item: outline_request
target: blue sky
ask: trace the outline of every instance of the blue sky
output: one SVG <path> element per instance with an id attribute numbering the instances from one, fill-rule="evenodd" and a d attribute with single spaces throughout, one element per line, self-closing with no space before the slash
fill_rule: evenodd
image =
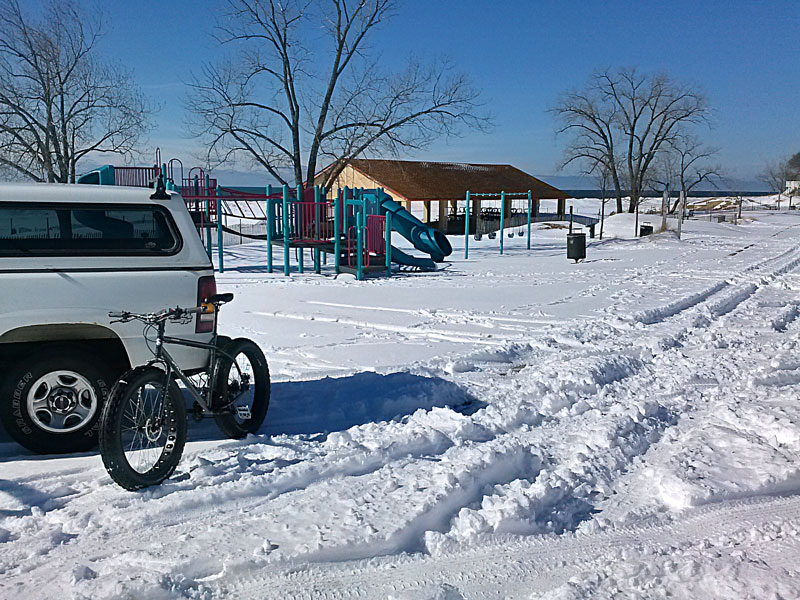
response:
<path id="1" fill-rule="evenodd" d="M 399 66 L 411 52 L 426 59 L 446 55 L 484 91 L 483 98 L 494 117 L 495 127 L 489 134 L 473 134 L 448 142 L 442 141 L 408 158 L 473 162 L 508 162 L 539 176 L 555 174 L 564 141 L 554 135 L 554 122 L 546 110 L 562 90 L 580 86 L 597 67 L 635 66 L 647 71 L 664 71 L 681 80 L 703 87 L 714 110 L 713 126 L 700 132 L 709 143 L 722 149 L 719 160 L 733 177 L 751 180 L 767 160 L 800 151 L 800 3 L 787 1 L 747 2 L 688 1 L 638 2 L 548 2 L 513 0 L 410 0 L 373 36 L 372 49 L 381 55 L 388 68 Z M 150 146 L 161 146 L 165 158 L 176 154 L 190 164 L 199 143 L 186 138 L 182 101 L 184 82 L 206 62 L 218 61 L 225 52 L 212 37 L 222 3 L 208 0 L 152 1 L 109 0 L 102 5 L 110 30 L 102 45 L 107 56 L 130 67 L 146 93 L 160 106 Z"/>

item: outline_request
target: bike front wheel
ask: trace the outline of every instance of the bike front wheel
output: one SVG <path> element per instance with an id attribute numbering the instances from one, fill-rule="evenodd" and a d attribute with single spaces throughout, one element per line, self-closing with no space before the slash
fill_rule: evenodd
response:
<path id="1" fill-rule="evenodd" d="M 159 484 L 172 474 L 180 460 L 186 440 L 186 416 L 185 401 L 174 380 L 167 383 L 164 371 L 154 367 L 145 367 L 131 370 L 122 376 L 113 388 L 103 409 L 99 440 L 102 459 L 107 471 L 114 481 L 122 487 L 132 491 Z"/>
<path id="2" fill-rule="evenodd" d="M 251 340 L 244 338 L 238 338 L 220 346 L 221 353 L 215 371 L 215 392 L 217 409 L 223 412 L 214 416 L 220 430 L 232 439 L 241 439 L 249 433 L 256 433 L 265 419 L 270 397 L 270 377 L 266 359 L 260 348 Z"/>

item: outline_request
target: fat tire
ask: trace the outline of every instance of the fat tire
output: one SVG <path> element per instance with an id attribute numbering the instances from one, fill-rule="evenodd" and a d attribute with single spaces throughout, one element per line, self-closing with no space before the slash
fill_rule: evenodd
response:
<path id="1" fill-rule="evenodd" d="M 96 355 L 73 346 L 63 346 L 31 354 L 12 364 L 0 385 L 0 421 L 10 436 L 27 449 L 40 454 L 54 454 L 89 451 L 97 446 L 99 423 L 103 404 L 109 394 L 109 389 L 115 377 Z M 46 431 L 37 425 L 28 413 L 27 400 L 30 386 L 46 373 L 58 370 L 69 370 L 83 375 L 91 384 L 99 403 L 95 413 L 84 426 L 73 432 L 59 434 Z"/>
<path id="2" fill-rule="evenodd" d="M 235 439 L 240 439 L 251 433 L 256 433 L 262 425 L 268 409 L 270 397 L 270 376 L 267 361 L 259 346 L 251 340 L 244 338 L 238 338 L 225 345 L 219 345 L 220 349 L 234 358 L 241 353 L 245 354 L 253 367 L 254 388 L 253 404 L 251 408 L 251 418 L 242 423 L 238 423 L 233 413 L 219 414 L 215 415 L 215 421 L 222 432 L 230 438 Z M 226 356 L 221 354 L 215 369 L 215 395 L 218 400 L 227 398 L 228 375 L 233 365 L 232 360 Z"/>
<path id="3" fill-rule="evenodd" d="M 126 490 L 133 491 L 159 484 L 171 476 L 180 461 L 186 440 L 187 425 L 185 401 L 175 381 L 170 381 L 167 394 L 168 409 L 173 413 L 174 432 L 175 439 L 171 450 L 156 466 L 145 473 L 141 473 L 132 468 L 126 459 L 122 443 L 122 418 L 125 406 L 130 396 L 142 385 L 149 383 L 161 386 L 164 380 L 164 371 L 154 367 L 138 367 L 127 372 L 120 378 L 112 389 L 102 413 L 100 429 L 100 451 L 105 468 L 113 480 Z"/>

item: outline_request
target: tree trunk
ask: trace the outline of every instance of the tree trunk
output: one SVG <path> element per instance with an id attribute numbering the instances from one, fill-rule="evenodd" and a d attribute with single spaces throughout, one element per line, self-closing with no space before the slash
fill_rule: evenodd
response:
<path id="1" fill-rule="evenodd" d="M 612 175 L 612 179 L 614 184 L 616 195 L 616 211 L 618 214 L 623 212 L 623 208 L 622 193 L 619 177 L 616 171 L 616 167 L 611 169 Z"/>
<path id="2" fill-rule="evenodd" d="M 602 241 L 603 237 L 604 221 L 605 211 L 606 191 L 604 186 L 602 190 L 601 210 L 600 227 L 599 236 L 599 240 Z"/>

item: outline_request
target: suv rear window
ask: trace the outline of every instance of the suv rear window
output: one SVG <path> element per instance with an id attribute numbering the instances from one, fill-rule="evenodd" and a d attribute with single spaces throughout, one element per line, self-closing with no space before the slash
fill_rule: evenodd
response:
<path id="1" fill-rule="evenodd" d="M 181 240 L 171 215 L 162 207 L 150 205 L 124 205 L 20 203 L 0 203 L 0 256 L 81 256 L 104 255 L 169 255 L 177 253 L 181 246 Z"/>

